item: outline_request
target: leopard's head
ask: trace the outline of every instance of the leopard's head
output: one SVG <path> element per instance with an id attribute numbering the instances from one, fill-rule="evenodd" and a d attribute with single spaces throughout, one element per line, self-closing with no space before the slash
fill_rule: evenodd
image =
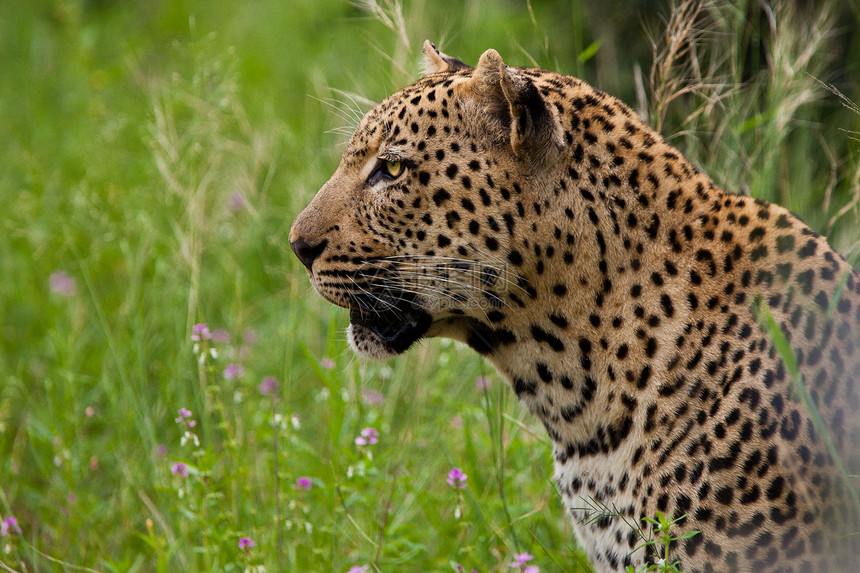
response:
<path id="1" fill-rule="evenodd" d="M 534 232 L 527 216 L 535 217 L 532 196 L 550 180 L 550 173 L 558 168 L 565 143 L 557 112 L 541 95 L 524 69 L 507 67 L 494 49 L 483 53 L 475 70 L 440 52 L 427 41 L 424 48 L 428 73 L 423 79 L 389 97 L 363 118 L 350 140 L 338 168 L 294 222 L 290 232 L 290 246 L 305 266 L 315 290 L 328 301 L 350 310 L 349 342 L 360 354 L 381 358 L 402 353 L 421 337 L 444 336 L 463 341 L 485 353 L 507 336 L 504 328 L 496 327 L 511 306 L 523 305 L 533 293 L 532 272 L 524 262 L 528 255 L 514 238 Z"/>

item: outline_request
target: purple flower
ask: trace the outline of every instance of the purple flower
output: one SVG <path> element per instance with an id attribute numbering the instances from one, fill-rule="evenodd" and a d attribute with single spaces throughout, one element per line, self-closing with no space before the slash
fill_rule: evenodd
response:
<path id="1" fill-rule="evenodd" d="M 519 566 L 525 565 L 529 561 L 535 558 L 533 555 L 526 553 L 521 553 L 519 554 L 515 554 L 513 557 L 516 565 Z"/>
<path id="2" fill-rule="evenodd" d="M 178 411 L 178 417 L 174 419 L 176 423 L 180 423 L 184 421 L 184 419 L 192 416 L 192 412 L 182 406 Z"/>
<path id="3" fill-rule="evenodd" d="M 374 406 L 384 403 L 385 397 L 380 392 L 366 388 L 362 388 L 361 392 L 362 398 L 367 405 Z"/>
<path id="4" fill-rule="evenodd" d="M 347 573 L 368 573 L 370 568 L 367 564 L 362 566 L 354 566 L 349 569 Z"/>
<path id="5" fill-rule="evenodd" d="M 49 275 L 49 283 L 51 292 L 63 296 L 69 297 L 75 295 L 77 291 L 76 280 L 64 271 L 59 271 Z"/>
<path id="6" fill-rule="evenodd" d="M 156 453 L 160 456 L 166 456 L 168 452 L 167 446 L 164 444 L 158 444 L 157 448 L 156 449 Z"/>
<path id="7" fill-rule="evenodd" d="M 330 370 L 334 369 L 336 365 L 334 361 L 328 358 L 324 358 L 320 360 L 320 365 L 324 368 Z"/>
<path id="8" fill-rule="evenodd" d="M 11 530 L 17 533 L 21 533 L 21 530 L 19 526 L 16 518 L 12 516 L 8 516 L 3 520 L 3 524 L 5 525 L 8 530 Z"/>
<path id="9" fill-rule="evenodd" d="M 194 341 L 208 340 L 212 338 L 208 325 L 204 323 L 198 323 L 200 324 L 195 324 L 192 328 L 191 340 Z"/>
<path id="10" fill-rule="evenodd" d="M 371 445 L 378 443 L 378 439 L 379 433 L 375 428 L 369 427 L 361 430 L 360 436 L 356 437 L 354 441 L 355 444 L 360 446 Z"/>
<path id="11" fill-rule="evenodd" d="M 0 536 L 9 536 L 11 531 L 13 533 L 21 534 L 22 532 L 19 526 L 16 518 L 12 516 L 8 516 L 0 522 Z"/>
<path id="12" fill-rule="evenodd" d="M 243 550 L 253 547 L 256 545 L 254 541 L 247 537 L 240 537 L 238 543 L 238 547 Z"/>
<path id="13" fill-rule="evenodd" d="M 183 477 L 188 477 L 189 473 L 188 468 L 186 464 L 181 462 L 177 462 L 172 465 L 171 471 L 173 474 L 182 476 Z"/>
<path id="14" fill-rule="evenodd" d="M 240 364 L 232 363 L 228 364 L 223 373 L 224 378 L 228 380 L 235 379 L 241 377 L 244 373 L 244 367 Z"/>
<path id="15" fill-rule="evenodd" d="M 514 561 L 510 566 L 512 568 L 523 568 L 523 573 L 539 573 L 539 568 L 535 565 L 527 565 L 528 562 L 535 558 L 533 555 L 526 553 L 521 553 L 513 555 Z"/>
<path id="16" fill-rule="evenodd" d="M 455 467 L 449 472 L 446 480 L 448 484 L 456 489 L 462 489 L 466 487 L 467 474 L 466 474 L 459 468 Z"/>
<path id="17" fill-rule="evenodd" d="M 296 481 L 292 488 L 297 490 L 302 489 L 309 491 L 312 487 L 312 483 L 311 478 L 307 477 L 299 477 Z"/>
<path id="18" fill-rule="evenodd" d="M 230 336 L 229 332 L 223 329 L 219 329 L 211 333 L 212 340 L 217 343 L 222 344 L 228 344 L 230 341 Z"/>
<path id="19" fill-rule="evenodd" d="M 262 379 L 259 389 L 260 394 L 265 395 L 272 395 L 276 393 L 279 387 L 279 382 L 276 377 L 271 376 L 267 376 Z"/>
<path id="20" fill-rule="evenodd" d="M 188 428 L 192 428 L 196 426 L 197 422 L 190 418 L 193 412 L 183 407 L 178 410 L 178 415 L 175 419 L 175 423 L 184 423 Z"/>
<path id="21" fill-rule="evenodd" d="M 237 190 L 233 192 L 228 200 L 227 205 L 228 209 L 232 212 L 235 213 L 241 210 L 246 207 L 247 201 L 244 195 L 241 191 Z"/>
<path id="22" fill-rule="evenodd" d="M 491 382 L 489 378 L 484 376 L 477 377 L 475 382 L 477 389 L 481 391 L 488 390 Z"/>

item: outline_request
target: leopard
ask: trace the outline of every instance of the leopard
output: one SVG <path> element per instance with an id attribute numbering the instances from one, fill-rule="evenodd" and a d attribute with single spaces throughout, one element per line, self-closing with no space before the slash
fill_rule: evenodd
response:
<path id="1" fill-rule="evenodd" d="M 424 42 L 425 74 L 366 113 L 352 135 L 335 172 L 293 221 L 288 240 L 319 296 L 349 311 L 348 339 L 357 354 L 380 360 L 404 353 L 418 341 L 441 336 L 466 344 L 494 367 L 551 438 L 555 483 L 578 543 L 598 572 L 658 567 L 665 548 L 678 569 L 688 573 L 726 571 L 795 572 L 856 570 L 860 557 L 857 481 L 860 463 L 860 274 L 820 235 L 785 208 L 763 200 L 724 191 L 623 102 L 581 80 L 548 70 L 506 65 L 497 50 L 486 50 L 474 68 Z M 675 520 L 668 548 L 642 542 L 659 512 Z"/>

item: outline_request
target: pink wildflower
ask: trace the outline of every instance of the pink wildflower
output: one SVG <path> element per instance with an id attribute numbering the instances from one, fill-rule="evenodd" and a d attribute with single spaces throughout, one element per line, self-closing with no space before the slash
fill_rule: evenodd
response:
<path id="1" fill-rule="evenodd" d="M 179 409 L 177 418 L 174 419 L 176 423 L 183 423 L 189 428 L 194 428 L 197 424 L 196 420 L 190 419 L 192 412 L 184 407 Z"/>
<path id="2" fill-rule="evenodd" d="M 262 379 L 259 389 L 260 394 L 265 395 L 272 395 L 276 393 L 279 387 L 279 382 L 276 377 L 271 376 L 267 376 Z"/>
<path id="3" fill-rule="evenodd" d="M 476 378 L 475 384 L 478 390 L 483 391 L 488 390 L 490 386 L 491 382 L 489 378 L 484 376 L 480 376 Z"/>
<path id="4" fill-rule="evenodd" d="M 467 474 L 466 474 L 459 468 L 455 467 L 449 472 L 446 480 L 448 484 L 456 489 L 462 489 L 466 487 Z"/>
<path id="5" fill-rule="evenodd" d="M 377 391 L 366 388 L 362 388 L 361 393 L 363 401 L 368 405 L 373 406 L 380 405 L 384 403 L 385 399 L 384 395 Z"/>
<path id="6" fill-rule="evenodd" d="M 297 490 L 302 489 L 309 491 L 312 487 L 312 482 L 311 478 L 307 477 L 299 477 L 296 481 L 292 488 Z"/>
<path id="7" fill-rule="evenodd" d="M 156 453 L 160 456 L 166 456 L 168 452 L 167 446 L 164 444 L 158 444 L 156 449 Z"/>
<path id="8" fill-rule="evenodd" d="M 349 569 L 347 573 L 368 573 L 370 568 L 367 564 L 362 566 L 354 566 Z"/>
<path id="9" fill-rule="evenodd" d="M 354 441 L 355 444 L 360 446 L 371 445 L 378 443 L 378 439 L 379 433 L 375 428 L 369 427 L 361 430 L 360 436 L 356 437 Z"/>
<path id="10" fill-rule="evenodd" d="M 215 342 L 221 344 L 228 344 L 230 341 L 230 336 L 229 332 L 223 329 L 218 329 L 211 333 L 212 339 Z"/>
<path id="11" fill-rule="evenodd" d="M 244 195 L 241 191 L 235 190 L 231 195 L 227 203 L 228 210 L 233 213 L 240 211 L 246 207 L 247 201 Z"/>
<path id="12" fill-rule="evenodd" d="M 228 364 L 223 373 L 224 378 L 228 380 L 235 379 L 241 377 L 244 373 L 244 367 L 240 364 L 232 363 Z"/>
<path id="13" fill-rule="evenodd" d="M 208 340 L 212 338 L 208 325 L 204 323 L 198 323 L 200 324 L 195 324 L 192 328 L 191 340 L 194 341 Z"/>
<path id="14" fill-rule="evenodd" d="M 527 565 L 528 562 L 535 558 L 533 555 L 526 553 L 520 553 L 513 556 L 514 560 L 509 567 L 514 568 L 522 568 L 523 573 L 539 573 L 539 567 L 535 565 Z"/>
<path id="15" fill-rule="evenodd" d="M 76 294 L 77 290 L 76 280 L 64 271 L 58 271 L 50 275 L 49 282 L 51 292 L 61 296 L 69 297 Z"/>
<path id="16" fill-rule="evenodd" d="M 334 361 L 328 358 L 324 358 L 320 360 L 320 365 L 324 368 L 330 370 L 334 369 L 336 365 Z"/>
<path id="17" fill-rule="evenodd" d="M 247 537 L 240 537 L 238 544 L 239 549 L 245 550 L 255 546 L 255 542 L 251 539 Z"/>
<path id="18" fill-rule="evenodd" d="M 182 477 L 188 477 L 189 473 L 188 468 L 186 464 L 181 462 L 177 462 L 172 465 L 171 472 L 176 475 L 180 475 Z"/>
<path id="19" fill-rule="evenodd" d="M 513 555 L 514 561 L 513 565 L 518 566 L 522 566 L 533 559 L 535 559 L 533 555 L 526 553 L 522 553 Z"/>
<path id="20" fill-rule="evenodd" d="M 8 516 L 0 522 L 0 536 L 9 536 L 10 532 L 13 533 L 21 534 L 22 532 L 19 526 L 16 518 L 12 516 Z"/>

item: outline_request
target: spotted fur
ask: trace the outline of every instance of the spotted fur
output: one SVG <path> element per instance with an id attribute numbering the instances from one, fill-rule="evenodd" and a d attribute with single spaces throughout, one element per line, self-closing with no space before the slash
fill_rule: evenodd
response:
<path id="1" fill-rule="evenodd" d="M 428 76 L 386 99 L 361 121 L 336 172 L 292 225 L 290 240 L 318 292 L 332 303 L 351 309 L 350 341 L 359 353 L 382 358 L 403 352 L 420 337 L 443 336 L 461 340 L 486 357 L 511 384 L 522 403 L 542 422 L 553 442 L 557 483 L 579 540 L 599 571 L 618 571 L 654 561 L 630 526 L 658 512 L 687 515 L 675 532 L 700 531 L 671 548 L 684 571 L 853 571 L 858 561 L 858 515 L 849 490 L 858 487 L 836 467 L 840 460 L 849 474 L 860 474 L 860 274 L 803 222 L 779 206 L 722 191 L 620 101 L 578 80 L 548 71 L 506 66 L 496 51 L 488 50 L 474 69 L 426 44 Z M 759 324 L 766 305 L 793 349 L 802 379 L 827 427 L 827 436 L 818 430 L 768 332 Z M 615 509 L 625 518 L 590 519 L 595 502 Z M 833 458 L 825 440 L 830 439 L 840 459 Z"/>

